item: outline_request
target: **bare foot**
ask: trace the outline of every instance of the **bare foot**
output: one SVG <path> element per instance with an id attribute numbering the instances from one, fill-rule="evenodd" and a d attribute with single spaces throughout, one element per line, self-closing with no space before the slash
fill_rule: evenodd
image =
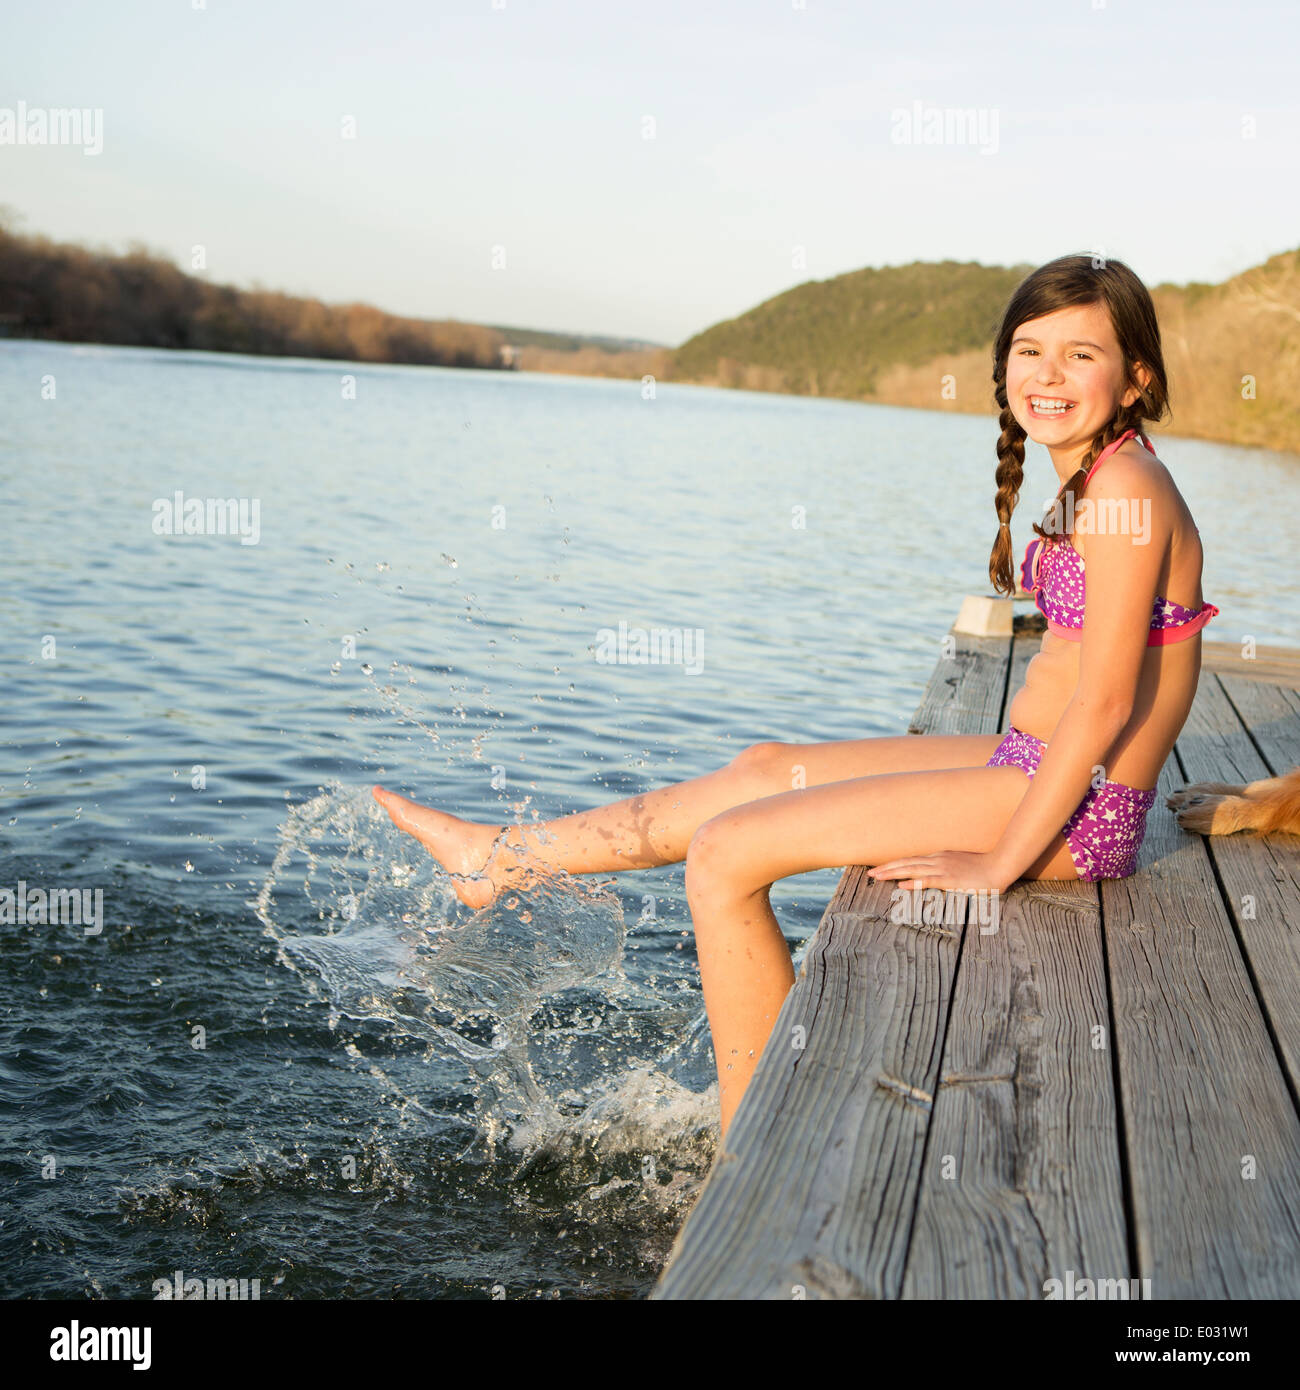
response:
<path id="1" fill-rule="evenodd" d="M 371 792 L 398 828 L 416 838 L 452 877 L 452 887 L 461 902 L 476 910 L 492 902 L 505 883 L 490 872 L 484 872 L 494 843 L 504 827 L 473 823 L 422 805 L 376 785 Z"/>

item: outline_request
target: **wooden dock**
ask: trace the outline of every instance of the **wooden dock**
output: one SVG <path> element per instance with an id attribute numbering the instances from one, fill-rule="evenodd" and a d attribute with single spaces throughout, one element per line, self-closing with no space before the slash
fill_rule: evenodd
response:
<path id="1" fill-rule="evenodd" d="M 955 920 L 909 925 L 890 923 L 891 883 L 871 884 L 860 867 L 848 867 L 816 933 L 720 1153 L 651 1297 L 658 1299 L 1045 1299 L 1059 1279 L 1063 1298 L 1220 1299 L 1300 1298 L 1300 835 L 1206 837 L 1181 831 L 1163 796 L 1190 781 L 1248 782 L 1300 766 L 1300 655 L 1278 648 L 1245 661 L 1235 645 L 1205 642 L 1197 700 L 1162 775 L 1135 876 L 1120 881 L 1020 883 L 1001 898 L 998 930 L 981 930 L 973 898 L 930 895 L 956 910 Z M 910 733 L 1003 732 L 1006 706 L 1040 641 L 1031 617 L 1004 638 L 954 636 L 957 650 L 934 671 Z"/>

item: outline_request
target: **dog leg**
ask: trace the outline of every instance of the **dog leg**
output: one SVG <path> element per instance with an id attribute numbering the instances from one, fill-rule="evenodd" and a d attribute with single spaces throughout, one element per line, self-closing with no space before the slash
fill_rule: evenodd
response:
<path id="1" fill-rule="evenodd" d="M 1183 804 L 1175 815 L 1179 825 L 1185 830 L 1206 835 L 1226 835 L 1254 827 L 1260 817 L 1260 804 L 1239 795 L 1223 795 L 1206 794 L 1195 796 Z"/>
<path id="2" fill-rule="evenodd" d="M 1280 777 L 1261 779 L 1240 788 L 1226 787 L 1221 793 L 1213 790 L 1218 784 L 1195 784 L 1166 799 L 1183 829 L 1203 834 L 1230 834 L 1245 830 L 1266 834 L 1277 832 L 1300 833 L 1300 767 Z"/>
<path id="3" fill-rule="evenodd" d="M 1210 795 L 1225 796 L 1240 796 L 1246 794 L 1248 788 L 1240 784 L 1230 784 L 1214 782 L 1203 782 L 1186 786 L 1170 794 L 1166 799 L 1166 805 L 1171 809 L 1176 811 L 1193 799 Z"/>

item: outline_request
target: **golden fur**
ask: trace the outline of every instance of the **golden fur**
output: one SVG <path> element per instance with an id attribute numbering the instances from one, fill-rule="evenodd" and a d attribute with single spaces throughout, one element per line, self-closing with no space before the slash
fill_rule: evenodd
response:
<path id="1" fill-rule="evenodd" d="M 1166 803 L 1174 812 L 1182 829 L 1208 835 L 1224 835 L 1244 831 L 1260 834 L 1279 832 L 1300 834 L 1300 767 L 1283 775 L 1246 784 L 1200 783 L 1187 786 L 1166 798 Z"/>

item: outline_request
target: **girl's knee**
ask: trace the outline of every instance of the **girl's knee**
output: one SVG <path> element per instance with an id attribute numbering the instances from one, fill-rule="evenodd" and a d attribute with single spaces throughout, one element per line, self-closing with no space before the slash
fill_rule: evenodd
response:
<path id="1" fill-rule="evenodd" d="M 731 760 L 730 767 L 737 772 L 766 782 L 775 778 L 790 776 L 792 764 L 791 745 L 776 741 L 766 741 L 749 745 Z"/>
<path id="2" fill-rule="evenodd" d="M 701 824 L 692 835 L 685 858 L 685 883 L 688 901 L 695 900 L 726 885 L 728 861 L 731 857 L 734 838 L 728 827 L 725 813 Z"/>

